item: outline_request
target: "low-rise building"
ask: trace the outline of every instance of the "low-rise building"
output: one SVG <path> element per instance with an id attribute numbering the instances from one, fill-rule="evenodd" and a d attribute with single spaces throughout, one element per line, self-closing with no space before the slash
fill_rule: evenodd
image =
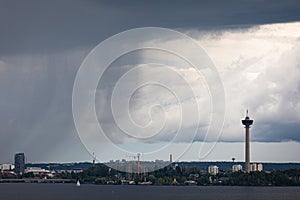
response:
<path id="1" fill-rule="evenodd" d="M 79 173 L 83 172 L 83 169 L 70 169 L 68 170 L 56 170 L 56 173 L 60 174 L 63 173 L 76 173 L 74 174 Z"/>
<path id="2" fill-rule="evenodd" d="M 0 167 L 1 172 L 6 171 L 13 171 L 15 167 L 13 164 L 1 164 Z"/>
<path id="3" fill-rule="evenodd" d="M 28 167 L 25 169 L 25 173 L 33 173 L 35 175 L 43 174 L 47 174 L 51 172 L 50 171 L 45 169 L 43 169 L 39 167 Z"/>

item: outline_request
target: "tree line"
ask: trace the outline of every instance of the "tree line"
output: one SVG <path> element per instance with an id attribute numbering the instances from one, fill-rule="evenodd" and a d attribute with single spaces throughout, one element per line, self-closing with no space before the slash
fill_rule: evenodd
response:
<path id="1" fill-rule="evenodd" d="M 78 174 L 62 174 L 62 178 L 78 179 L 82 182 L 86 183 L 105 184 L 120 184 L 129 183 L 124 180 L 132 180 L 136 184 L 147 181 L 155 185 L 184 185 L 195 184 L 204 186 L 207 185 L 253 186 L 300 186 L 300 170 L 298 169 L 280 170 L 264 172 L 265 171 L 246 173 L 242 171 L 236 172 L 226 171 L 222 171 L 215 175 L 211 175 L 196 167 L 181 167 L 171 168 L 167 167 L 148 173 L 141 173 L 141 174 L 121 172 L 101 164 L 93 167 L 91 167 Z"/>

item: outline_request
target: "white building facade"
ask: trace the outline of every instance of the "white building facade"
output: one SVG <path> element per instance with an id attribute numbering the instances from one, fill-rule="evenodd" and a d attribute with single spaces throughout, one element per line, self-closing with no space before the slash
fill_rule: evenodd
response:
<path id="1" fill-rule="evenodd" d="M 218 166 L 212 165 L 210 166 L 208 166 L 208 173 L 212 175 L 214 175 L 218 174 Z"/>
<path id="2" fill-rule="evenodd" d="M 1 172 L 6 171 L 11 171 L 15 169 L 13 168 L 15 168 L 13 164 L 1 164 L 0 167 Z"/>
<path id="3" fill-rule="evenodd" d="M 232 171 L 235 172 L 242 171 L 242 165 L 233 165 L 232 167 Z"/>
<path id="4" fill-rule="evenodd" d="M 263 166 L 260 162 L 259 164 L 257 163 L 252 163 L 250 166 L 250 170 L 253 171 L 263 171 Z"/>

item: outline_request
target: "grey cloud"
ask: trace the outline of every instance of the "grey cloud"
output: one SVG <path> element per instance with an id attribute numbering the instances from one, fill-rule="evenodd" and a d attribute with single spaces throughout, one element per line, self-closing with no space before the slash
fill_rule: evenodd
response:
<path id="1" fill-rule="evenodd" d="M 300 4 L 297 0 L 283 1 L 264 1 L 260 0 L 250 1 L 211 1 L 207 0 L 199 1 L 189 1 L 183 2 L 178 0 L 174 1 L 104 1 L 83 1 L 79 0 L 73 1 L 38 1 L 34 0 L 24 1 L 11 1 L 5 0 L 1 2 L 0 11 L 0 23 L 1 27 L 0 40 L 0 54 L 5 54 L 36 52 L 45 52 L 82 47 L 89 47 L 94 46 L 108 37 L 119 32 L 132 28 L 150 26 L 156 26 L 170 28 L 188 28 L 211 29 L 219 29 L 223 26 L 241 25 L 246 26 L 250 26 L 254 24 L 259 24 L 298 21 L 300 19 Z"/>
<path id="2" fill-rule="evenodd" d="M 274 122 L 267 122 L 263 123 L 261 122 L 257 123 L 253 129 L 252 136 L 251 136 L 253 141 L 264 142 L 271 142 L 294 141 L 300 141 L 300 136 L 299 131 L 300 125 L 297 123 L 284 124 L 279 121 L 278 123 Z"/>

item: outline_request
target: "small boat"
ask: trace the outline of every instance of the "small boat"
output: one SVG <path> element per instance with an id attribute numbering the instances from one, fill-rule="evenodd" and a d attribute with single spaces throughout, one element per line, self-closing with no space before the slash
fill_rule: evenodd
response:
<path id="1" fill-rule="evenodd" d="M 80 185 L 80 181 L 78 179 L 76 185 L 77 186 L 79 187 Z"/>

